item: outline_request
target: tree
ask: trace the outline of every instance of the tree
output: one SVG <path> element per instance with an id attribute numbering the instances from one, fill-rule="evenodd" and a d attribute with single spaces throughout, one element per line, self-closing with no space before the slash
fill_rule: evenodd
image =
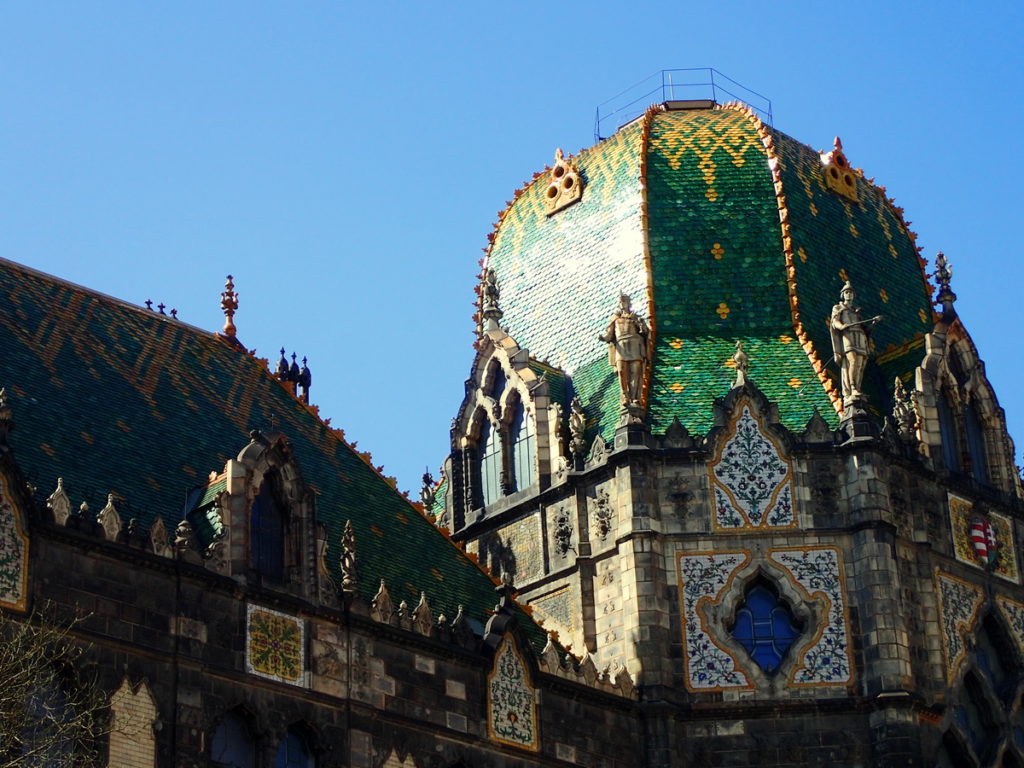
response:
<path id="1" fill-rule="evenodd" d="M 105 695 L 97 680 L 83 673 L 82 659 L 88 648 L 74 638 L 73 631 L 81 618 L 62 623 L 52 620 L 57 613 L 47 606 L 23 618 L 0 613 L 0 768 L 80 768 L 100 765 L 97 747 L 99 740 L 109 729 L 110 718 Z"/>

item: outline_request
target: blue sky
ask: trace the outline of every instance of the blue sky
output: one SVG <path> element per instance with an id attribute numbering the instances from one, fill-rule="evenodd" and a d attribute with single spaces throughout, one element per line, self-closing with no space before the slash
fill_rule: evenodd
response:
<path id="1" fill-rule="evenodd" d="M 447 435 L 471 361 L 473 284 L 488 231 L 515 188 L 550 161 L 556 145 L 571 153 L 592 143 L 594 107 L 626 86 L 662 68 L 712 66 L 772 99 L 776 128 L 819 148 L 839 134 L 851 162 L 885 186 L 905 211 L 928 257 L 943 249 L 952 263 L 959 310 L 980 350 L 1020 448 L 1024 446 L 1023 362 L 1014 344 L 1024 279 L 1017 214 L 1024 176 L 1020 123 L 1024 117 L 1024 5 L 1019 3 L 863 2 L 845 9 L 819 3 L 588 3 L 40 2 L 0 5 L 0 255 L 139 304 L 148 298 L 176 307 L 182 320 L 213 330 L 223 323 L 218 301 L 225 273 L 234 273 L 242 304 L 236 320 L 244 344 L 271 358 L 281 346 L 309 357 L 314 379 L 312 400 L 407 488 L 416 489 L 425 464 L 435 470 L 448 450 Z"/>

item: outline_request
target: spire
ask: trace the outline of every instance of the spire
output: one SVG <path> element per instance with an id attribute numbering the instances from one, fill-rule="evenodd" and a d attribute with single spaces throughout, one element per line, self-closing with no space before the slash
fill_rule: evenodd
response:
<path id="1" fill-rule="evenodd" d="M 235 339 L 237 330 L 233 321 L 233 317 L 239 306 L 238 299 L 238 293 L 234 291 L 233 276 L 229 274 L 226 279 L 225 289 L 221 294 L 221 307 L 225 315 L 225 322 L 223 328 L 223 335 L 231 339 Z"/>
<path id="2" fill-rule="evenodd" d="M 423 504 L 424 512 L 429 513 L 435 501 L 435 482 L 428 468 L 426 468 L 422 478 L 422 482 L 420 494 L 421 503 Z"/>

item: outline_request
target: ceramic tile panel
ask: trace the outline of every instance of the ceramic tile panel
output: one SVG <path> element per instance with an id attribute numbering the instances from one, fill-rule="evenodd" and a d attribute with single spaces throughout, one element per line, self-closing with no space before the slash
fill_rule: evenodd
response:
<path id="1" fill-rule="evenodd" d="M 245 670 L 251 674 L 290 685 L 305 686 L 307 681 L 305 623 L 300 618 L 249 603 L 247 609 Z"/>

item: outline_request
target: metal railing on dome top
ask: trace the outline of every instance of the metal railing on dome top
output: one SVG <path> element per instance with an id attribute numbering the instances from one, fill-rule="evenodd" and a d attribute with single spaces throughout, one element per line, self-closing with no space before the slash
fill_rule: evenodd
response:
<path id="1" fill-rule="evenodd" d="M 640 115 L 651 105 L 665 102 L 710 100 L 716 104 L 734 100 L 742 102 L 752 108 L 765 123 L 772 124 L 772 107 L 770 99 L 744 86 L 713 68 L 686 68 L 661 70 L 625 89 L 597 107 L 595 121 L 595 141 L 600 141 Z"/>

